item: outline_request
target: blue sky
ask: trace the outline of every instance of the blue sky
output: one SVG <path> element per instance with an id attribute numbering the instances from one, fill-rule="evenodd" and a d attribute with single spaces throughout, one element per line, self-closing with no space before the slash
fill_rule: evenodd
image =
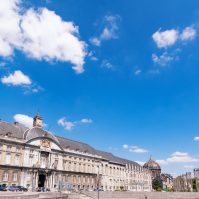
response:
<path id="1" fill-rule="evenodd" d="M 0 4 L 0 73 L 1 82 L 0 87 L 0 119 L 11 122 L 15 120 L 29 126 L 34 115 L 39 111 L 43 117 L 46 129 L 58 135 L 85 142 L 99 149 L 111 152 L 119 156 L 133 160 L 143 162 L 147 161 L 150 155 L 160 163 L 164 171 L 177 175 L 198 167 L 199 161 L 198 147 L 199 133 L 199 77 L 199 55 L 198 39 L 199 25 L 199 2 L 195 1 L 147 1 L 115 0 L 114 2 L 106 0 L 97 1 L 93 0 L 79 0 L 75 1 L 47 0 L 24 1 L 16 0 L 2 0 Z"/>

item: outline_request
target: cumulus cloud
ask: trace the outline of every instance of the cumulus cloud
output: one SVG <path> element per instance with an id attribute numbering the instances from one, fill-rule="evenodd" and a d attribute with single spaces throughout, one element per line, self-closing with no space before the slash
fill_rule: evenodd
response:
<path id="1" fill-rule="evenodd" d="M 120 20 L 120 16 L 118 15 L 107 15 L 109 16 L 105 16 L 103 21 L 104 21 L 105 26 L 104 27 L 101 33 L 98 37 L 94 37 L 90 39 L 90 41 L 93 45 L 100 46 L 103 41 L 113 39 L 117 39 L 118 37 L 117 32 L 119 28 L 118 24 Z"/>
<path id="2" fill-rule="evenodd" d="M 75 127 L 75 122 L 67 121 L 65 117 L 63 117 L 58 120 L 58 125 L 63 126 L 61 127 L 65 127 L 63 128 L 68 131 L 72 130 L 73 127 Z"/>
<path id="3" fill-rule="evenodd" d="M 1 82 L 4 84 L 15 85 L 13 86 L 26 85 L 30 85 L 32 82 L 30 78 L 21 71 L 19 70 L 15 71 L 13 74 L 9 74 L 8 76 L 5 76 L 1 78 Z"/>
<path id="4" fill-rule="evenodd" d="M 181 152 L 177 151 L 173 153 L 166 159 L 164 160 L 157 160 L 157 162 L 163 165 L 165 164 L 174 163 L 184 163 L 199 162 L 199 159 L 197 158 L 195 158 L 190 155 L 186 152 Z"/>
<path id="5" fill-rule="evenodd" d="M 156 160 L 157 163 L 161 165 L 165 165 L 169 163 L 165 160 Z"/>
<path id="6" fill-rule="evenodd" d="M 113 65 L 107 60 L 103 60 L 101 64 L 101 67 L 109 69 L 112 69 L 113 67 Z"/>
<path id="7" fill-rule="evenodd" d="M 82 73 L 84 70 L 84 59 L 86 55 L 86 44 L 79 39 L 79 32 L 78 27 L 71 22 L 67 22 L 62 20 L 55 12 L 51 11 L 46 8 L 42 8 L 37 10 L 31 9 L 31 8 L 27 10 L 21 6 L 21 0 L 2 0 L 0 3 L 0 25 L 0 56 L 7 57 L 13 55 L 15 49 L 21 50 L 25 54 L 30 57 L 37 60 L 53 61 L 70 62 L 73 66 L 73 70 L 77 73 Z"/>
<path id="8" fill-rule="evenodd" d="M 162 31 L 159 30 L 155 32 L 152 36 L 152 37 L 154 41 L 158 47 L 159 48 L 164 48 L 168 47 L 172 45 L 176 42 L 178 38 L 178 34 L 179 34 L 177 30 L 173 29 L 170 30 Z"/>
<path id="9" fill-rule="evenodd" d="M 134 73 L 136 76 L 140 75 L 142 71 L 140 69 L 136 69 Z"/>
<path id="10" fill-rule="evenodd" d="M 147 153 L 148 151 L 148 150 L 141 148 L 137 146 L 130 146 L 126 144 L 125 144 L 121 147 L 124 147 L 122 148 L 128 151 L 128 152 L 137 153 Z"/>
<path id="11" fill-rule="evenodd" d="M 142 166 L 146 163 L 142 161 L 134 161 L 136 162 Z"/>
<path id="12" fill-rule="evenodd" d="M 90 41 L 93 45 L 100 46 L 101 44 L 101 40 L 99 38 L 93 37 L 95 38 L 91 38 Z"/>
<path id="13" fill-rule="evenodd" d="M 199 137 L 194 137 L 195 142 L 196 141 L 199 141 Z"/>
<path id="14" fill-rule="evenodd" d="M 59 124 L 57 125 L 63 126 L 66 131 L 70 131 L 76 126 L 80 124 L 90 124 L 94 121 L 93 120 L 88 118 L 84 118 L 78 121 L 70 121 L 68 120 L 64 117 L 63 117 L 59 119 L 57 123 Z"/>
<path id="15" fill-rule="evenodd" d="M 162 55 L 158 56 L 157 54 L 153 53 L 152 56 L 152 61 L 156 64 L 163 66 L 167 65 L 168 63 L 176 59 L 177 58 L 173 55 L 170 55 L 166 52 L 165 51 Z"/>
<path id="16" fill-rule="evenodd" d="M 173 45 L 178 41 L 188 41 L 192 40 L 196 37 L 197 33 L 195 28 L 187 26 L 189 27 L 185 27 L 180 33 L 180 31 L 176 29 L 172 29 L 163 31 L 159 30 L 155 32 L 152 36 L 152 37 L 158 48 L 165 48 L 169 47 Z"/>
<path id="17" fill-rule="evenodd" d="M 27 127 L 29 127 L 29 128 L 33 126 L 33 118 L 27 115 L 21 114 L 16 114 L 15 116 L 14 114 L 14 119 L 15 121 L 20 123 L 21 124 L 22 124 Z"/>
<path id="18" fill-rule="evenodd" d="M 81 123 L 92 123 L 93 122 L 92 119 L 84 118 L 85 119 L 81 119 Z"/>
<path id="19" fill-rule="evenodd" d="M 180 36 L 180 38 L 182 41 L 193 40 L 196 36 L 196 30 L 194 28 L 190 27 L 186 27 L 182 32 Z"/>
<path id="20" fill-rule="evenodd" d="M 12 73 L 11 73 L 6 76 L 4 76 L 0 79 L 3 84 L 11 86 L 21 86 L 23 88 L 24 92 L 24 94 L 37 93 L 43 90 L 43 88 L 35 83 L 33 83 L 29 76 L 25 75 L 22 71 L 18 70 L 17 70 Z"/>
<path id="21" fill-rule="evenodd" d="M 14 47 L 19 48 L 21 47 L 21 43 L 22 37 L 20 27 L 20 21 L 21 17 L 19 13 L 20 10 L 19 5 L 21 1 L 19 0 L 1 0 L 0 3 L 0 29 L 0 55 L 4 57 L 5 57 L 9 56 L 13 54 Z"/>

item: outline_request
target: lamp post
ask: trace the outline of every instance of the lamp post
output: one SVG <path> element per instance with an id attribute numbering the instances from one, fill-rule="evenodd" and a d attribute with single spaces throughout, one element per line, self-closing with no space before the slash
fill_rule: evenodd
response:
<path id="1" fill-rule="evenodd" d="M 100 181 L 99 174 L 99 165 L 96 167 L 98 168 L 97 179 L 97 198 L 99 199 L 99 179 Z"/>

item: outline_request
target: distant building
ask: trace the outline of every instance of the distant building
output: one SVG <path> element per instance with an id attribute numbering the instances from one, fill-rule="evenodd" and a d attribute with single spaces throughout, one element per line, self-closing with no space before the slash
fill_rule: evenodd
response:
<path id="1" fill-rule="evenodd" d="M 191 172 L 186 172 L 188 173 L 179 176 L 175 178 L 174 177 L 173 186 L 174 190 L 180 192 L 192 192 L 193 190 L 193 186 L 192 181 L 193 179 L 191 175 Z"/>
<path id="2" fill-rule="evenodd" d="M 150 159 L 149 158 L 148 162 L 147 162 L 142 166 L 145 168 L 150 170 L 152 174 L 152 179 L 154 179 L 158 177 L 160 177 L 161 173 L 161 168 L 159 164 L 155 161 L 151 159 L 151 156 Z"/>
<path id="3" fill-rule="evenodd" d="M 173 177 L 169 174 L 163 173 L 161 174 L 161 178 L 163 185 L 163 189 L 167 190 L 171 190 L 173 187 Z"/>
<path id="4" fill-rule="evenodd" d="M 195 168 L 194 171 L 194 176 L 196 183 L 196 189 L 198 193 L 199 191 L 199 168 Z"/>
<path id="5" fill-rule="evenodd" d="M 13 124 L 2 121 L 0 121 L 0 184 L 13 185 L 22 185 L 32 190 L 38 187 L 45 187 L 51 190 L 69 189 L 80 190 L 92 190 L 98 187 L 107 191 L 121 190 L 138 191 L 152 191 L 151 173 L 148 169 L 141 166 L 135 162 L 115 156 L 113 154 L 97 150 L 87 144 L 68 139 L 54 135 L 43 129 L 42 118 L 39 114 L 34 117 L 33 127 L 29 128 L 23 126 L 18 123 Z"/>

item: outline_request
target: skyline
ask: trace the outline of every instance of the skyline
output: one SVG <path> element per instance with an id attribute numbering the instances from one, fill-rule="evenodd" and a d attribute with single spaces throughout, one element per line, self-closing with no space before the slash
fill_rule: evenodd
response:
<path id="1" fill-rule="evenodd" d="M 17 121 L 28 126 L 32 124 L 32 118 L 39 111 L 44 119 L 44 128 L 57 135 L 87 143 L 98 149 L 110 152 L 121 157 L 142 163 L 147 161 L 151 156 L 160 163 L 163 171 L 175 175 L 183 173 L 199 166 L 199 155 L 197 151 L 199 145 L 198 101 L 199 97 L 198 80 L 199 71 L 197 67 L 199 62 L 198 53 L 198 40 L 199 4 L 195 1 L 170 1 L 163 3 L 156 1 L 124 1 L 116 0 L 114 4 L 103 0 L 99 2 L 88 0 L 86 4 L 80 0 L 76 2 L 72 1 L 33 1 L 7 0 L 0 3 L 0 65 L 0 98 L 1 105 L 0 118 L 4 121 L 12 122 Z"/>

